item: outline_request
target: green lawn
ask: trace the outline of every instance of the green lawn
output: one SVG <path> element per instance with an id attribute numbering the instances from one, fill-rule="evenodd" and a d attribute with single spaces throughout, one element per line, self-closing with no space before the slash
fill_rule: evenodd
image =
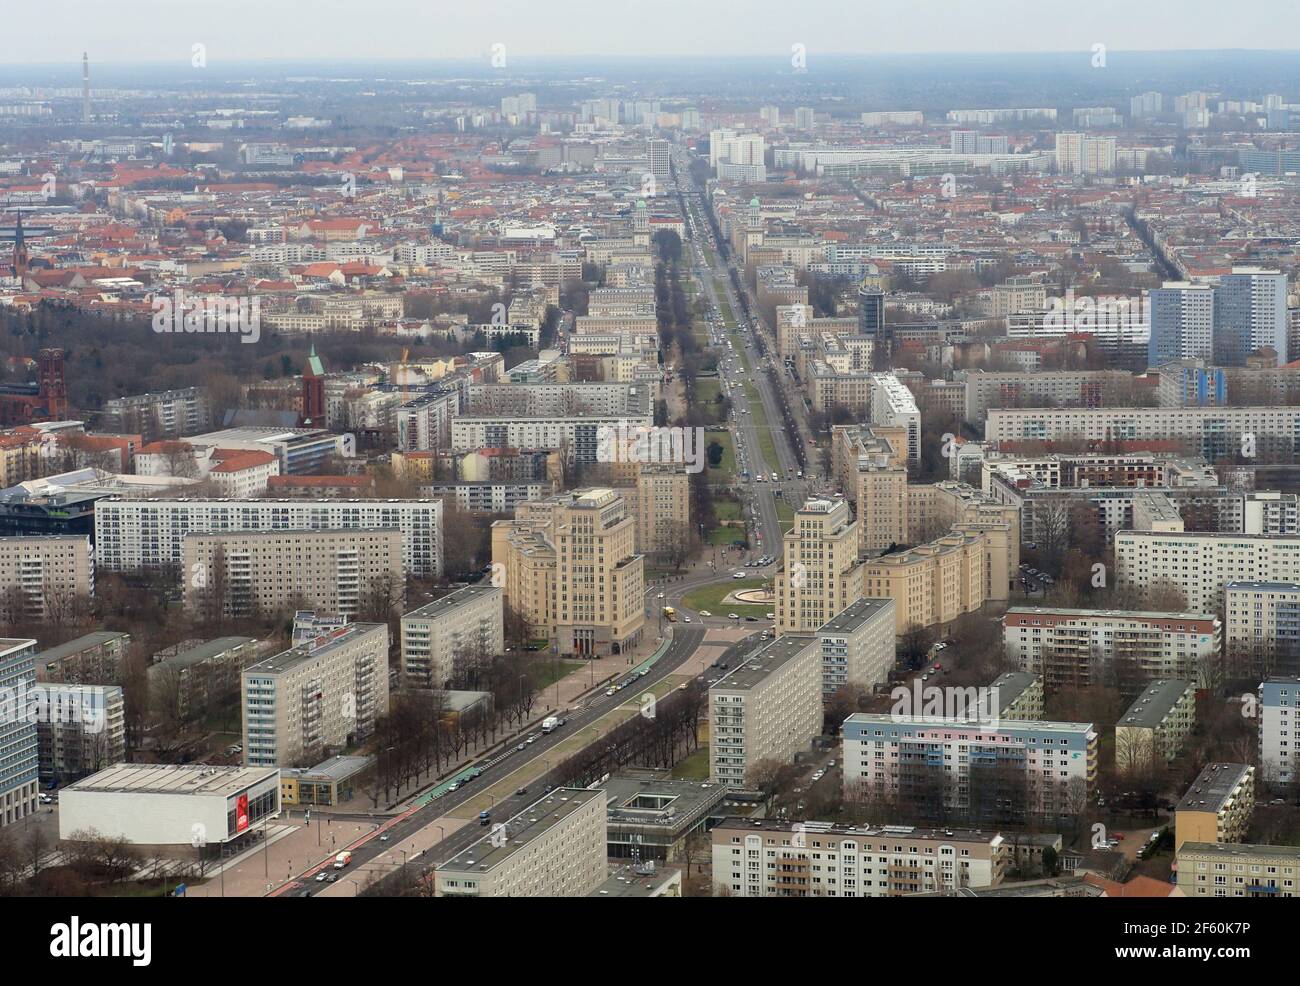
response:
<path id="1" fill-rule="evenodd" d="M 771 606 L 724 603 L 723 599 L 735 590 L 761 588 L 767 581 L 758 577 L 745 579 L 728 579 L 724 582 L 704 586 L 687 593 L 683 598 L 683 604 L 686 608 L 698 611 L 707 610 L 716 615 L 725 615 L 735 611 L 740 617 L 751 616 L 763 619 L 766 612 L 775 610 L 775 603 Z"/>
<path id="2" fill-rule="evenodd" d="M 706 744 L 689 756 L 676 764 L 672 771 L 672 778 L 702 781 L 708 780 L 710 773 L 709 748 Z"/>
<path id="3" fill-rule="evenodd" d="M 742 506 L 734 497 L 716 497 L 714 501 L 714 509 L 716 517 L 721 521 L 742 519 Z"/>
<path id="4" fill-rule="evenodd" d="M 715 485 L 721 484 L 726 485 L 731 483 L 736 472 L 736 463 L 732 436 L 730 432 L 723 431 L 705 432 L 705 448 L 715 441 L 724 448 L 721 463 L 716 467 L 709 465 L 710 477 L 710 482 Z"/>
<path id="5" fill-rule="evenodd" d="M 752 382 L 745 381 L 744 387 L 748 405 L 758 437 L 761 455 L 768 466 L 768 472 L 779 468 L 779 461 L 776 454 L 770 425 L 756 386 Z"/>
<path id="6" fill-rule="evenodd" d="M 550 657 L 537 657 L 531 663 L 531 669 L 537 690 L 541 691 L 552 685 L 558 680 L 585 666 L 586 662 L 578 660 L 556 660 Z"/>
<path id="7" fill-rule="evenodd" d="M 784 533 L 793 527 L 794 519 L 794 508 L 783 498 L 776 498 L 776 509 L 779 522 Z"/>

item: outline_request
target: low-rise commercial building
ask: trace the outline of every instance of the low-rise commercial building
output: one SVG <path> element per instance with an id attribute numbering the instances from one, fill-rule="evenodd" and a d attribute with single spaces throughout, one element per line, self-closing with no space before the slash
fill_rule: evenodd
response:
<path id="1" fill-rule="evenodd" d="M 279 771 L 274 768 L 119 763 L 84 778 L 61 790 L 59 802 L 59 836 L 63 839 L 91 830 L 106 838 L 121 838 L 138 845 L 214 847 L 241 840 L 256 827 L 280 815 Z"/>

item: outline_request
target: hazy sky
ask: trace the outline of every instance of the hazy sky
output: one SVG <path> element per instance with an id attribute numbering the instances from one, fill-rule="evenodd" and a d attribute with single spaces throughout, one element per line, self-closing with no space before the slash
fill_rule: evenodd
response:
<path id="1" fill-rule="evenodd" d="M 1300 47 L 1300 1 L 1256 0 L 1229 4 L 1221 0 L 565 0 L 197 0 L 0 0 L 0 63 L 66 63 L 87 49 L 96 63 L 189 62 L 192 44 L 205 43 L 209 60 L 286 59 L 485 58 L 495 43 L 520 56 L 767 55 L 786 61 L 793 43 L 805 44 L 810 64 L 818 53 L 1089 51 L 1095 42 L 1114 50 Z"/>

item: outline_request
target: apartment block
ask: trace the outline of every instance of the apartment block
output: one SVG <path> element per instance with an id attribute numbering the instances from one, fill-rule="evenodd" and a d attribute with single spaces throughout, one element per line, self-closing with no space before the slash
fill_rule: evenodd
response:
<path id="1" fill-rule="evenodd" d="M 609 866 L 606 854 L 606 795 L 604 791 L 560 787 L 520 813 L 492 826 L 481 838 L 434 869 L 435 895 L 441 897 L 578 897 L 588 895 L 605 880 Z"/>
<path id="2" fill-rule="evenodd" d="M 920 455 L 921 415 L 912 392 L 894 374 L 879 373 L 871 376 L 871 420 L 873 424 L 889 427 L 904 427 L 907 432 L 908 459 L 918 460 Z"/>
<path id="3" fill-rule="evenodd" d="M 1256 768 L 1247 764 L 1225 763 L 1211 763 L 1204 768 L 1178 803 L 1175 810 L 1175 828 L 1176 852 L 1186 843 L 1240 843 L 1247 832 L 1256 801 Z"/>
<path id="4" fill-rule="evenodd" d="M 1117 533 L 1115 537 L 1116 581 L 1118 587 L 1144 590 L 1154 584 L 1169 583 L 1181 590 L 1188 610 L 1205 613 L 1217 612 L 1225 605 L 1225 588 L 1231 582 L 1300 582 L 1300 536 L 1228 534 L 1194 532 L 1178 533 L 1131 531 Z"/>
<path id="5" fill-rule="evenodd" d="M 79 685 L 43 684 L 34 687 L 45 710 L 36 721 L 40 780 L 44 782 L 65 783 L 123 761 L 126 757 L 125 728 L 125 706 L 122 687 L 114 685 Z"/>
<path id="6" fill-rule="evenodd" d="M 1186 679 L 1208 688 L 1219 678 L 1218 658 L 1223 637 L 1219 619 L 1203 613 L 1067 609 L 1063 608 L 1012 607 L 1003 616 L 1003 635 L 1008 657 L 1019 663 L 1021 670 L 1044 676 L 1048 688 L 1083 687 L 1102 682 L 1114 674 L 1123 690 L 1132 693 L 1157 680 Z"/>
<path id="7" fill-rule="evenodd" d="M 1212 461 L 1239 456 L 1243 448 L 1254 447 L 1254 455 L 1283 461 L 1295 454 L 1300 433 L 1300 408 L 1288 407 L 1250 406 L 1246 407 L 1203 407 L 989 408 L 985 422 L 985 440 L 996 442 L 1048 441 L 1069 438 L 1095 443 L 1126 441 L 1180 441 L 1187 449 Z M 1249 443 L 1243 443 L 1243 436 L 1250 436 Z"/>
<path id="8" fill-rule="evenodd" d="M 1258 690 L 1259 726 L 1259 761 L 1264 782 L 1276 788 L 1293 788 L 1300 779 L 1300 677 L 1294 676 L 1283 677 L 1275 676 L 1262 681 Z"/>
<path id="9" fill-rule="evenodd" d="M 39 762 L 37 728 L 28 716 L 16 714 L 15 707 L 8 715 L 0 716 L 0 828 L 19 822 L 37 811 Z M 35 640 L 28 639 L 0 638 L 0 690 L 11 697 L 28 693 L 36 685 Z"/>
<path id="10" fill-rule="evenodd" d="M 845 685 L 862 686 L 868 693 L 878 684 L 886 682 L 895 665 L 895 620 L 893 599 L 863 599 L 854 602 L 816 631 L 821 645 L 823 694 L 829 696 Z"/>
<path id="11" fill-rule="evenodd" d="M 241 680 L 244 762 L 247 766 L 311 766 L 329 754 L 359 743 L 372 733 L 376 719 L 389 709 L 388 628 L 383 624 L 353 623 L 302 643 L 244 669 Z"/>
<path id="12" fill-rule="evenodd" d="M 1195 723 L 1196 703 L 1196 689 L 1193 682 L 1185 679 L 1163 679 L 1151 683 L 1133 702 L 1115 725 L 1115 761 L 1117 770 L 1123 773 L 1136 773 L 1165 766 L 1177 757 Z"/>
<path id="13" fill-rule="evenodd" d="M 210 411 L 205 397 L 198 387 L 113 398 L 106 401 L 101 416 L 101 429 L 110 432 L 140 434 L 144 443 L 196 434 L 211 426 Z"/>
<path id="14" fill-rule="evenodd" d="M 96 561 L 101 570 L 128 571 L 172 565 L 179 567 L 184 561 L 184 540 L 190 534 L 277 531 L 399 530 L 402 536 L 402 566 L 407 575 L 420 578 L 436 577 L 442 573 L 442 501 L 434 499 L 341 500 L 253 499 L 197 500 L 161 499 L 124 499 L 115 497 L 98 501 L 95 506 Z"/>
<path id="15" fill-rule="evenodd" d="M 662 555 L 683 552 L 693 538 L 690 511 L 690 474 L 679 464 L 646 464 L 640 466 L 635 487 L 621 491 L 628 502 L 629 511 L 635 519 L 637 553 Z"/>
<path id="16" fill-rule="evenodd" d="M 807 749 L 822 730 L 822 674 L 821 651 L 817 637 L 789 635 L 769 640 L 709 688 L 711 781 L 740 789 L 752 782 L 752 768 L 765 761 L 791 762 L 796 754 Z"/>
<path id="17" fill-rule="evenodd" d="M 1016 720 L 1041 721 L 1045 718 L 1043 680 L 1041 676 L 1022 671 L 1008 671 L 998 676 L 989 686 L 989 692 L 996 697 L 997 706 L 995 710 L 998 720 Z"/>
<path id="18" fill-rule="evenodd" d="M 1210 842 L 1186 841 L 1177 849 L 1176 884 L 1186 897 L 1243 897 L 1272 899 L 1297 897 L 1300 877 L 1300 847 L 1286 845 L 1226 844 Z"/>
<path id="19" fill-rule="evenodd" d="M 956 719 L 937 721 L 934 716 L 855 713 L 843 723 L 845 797 L 862 795 L 897 798 L 934 813 L 956 812 L 993 822 L 1022 805 L 1028 813 L 1054 817 L 1076 813 L 1084 807 L 1097 775 L 1097 733 L 1092 724 L 1034 721 L 979 722 Z"/>
<path id="20" fill-rule="evenodd" d="M 447 688 L 459 659 L 489 657 L 504 653 L 504 590 L 484 583 L 462 587 L 432 602 L 403 615 L 401 622 L 401 675 L 404 686 L 426 688 Z"/>
<path id="21" fill-rule="evenodd" d="M 190 611 L 241 617 L 306 607 L 353 617 L 363 613 L 378 615 L 401 603 L 406 593 L 402 563 L 402 534 L 398 529 L 377 530 L 348 529 L 194 534 L 183 539 L 184 604 Z"/>
<path id="22" fill-rule="evenodd" d="M 810 499 L 795 513 L 793 527 L 784 534 L 784 563 L 775 578 L 777 634 L 815 632 L 862 596 L 862 566 L 858 561 L 858 526 L 844 500 Z"/>
<path id="23" fill-rule="evenodd" d="M 76 535 L 51 535 L 24 537 L 0 537 L 0 591 L 6 607 L 20 604 L 26 619 L 41 620 L 59 617 L 66 619 L 73 604 L 79 600 L 88 600 L 94 593 L 94 563 L 93 550 L 89 537 Z"/>
<path id="24" fill-rule="evenodd" d="M 42 682 L 80 684 L 112 684 L 121 682 L 126 652 L 131 640 L 129 634 L 107 631 L 96 631 L 39 652 L 35 656 L 36 678 Z"/>
<path id="25" fill-rule="evenodd" d="M 712 870 L 716 894 L 737 897 L 839 897 L 878 898 L 907 896 L 911 894 L 999 886 L 1014 860 L 1009 840 L 997 832 L 918 828 L 902 825 L 852 827 L 817 821 L 794 823 L 733 817 L 724 819 L 712 832 Z"/>
<path id="26" fill-rule="evenodd" d="M 1132 382 L 1133 376 L 1125 371 L 1099 370 L 1029 372 L 989 371 L 975 369 L 956 373 L 954 378 L 964 384 L 964 417 L 972 425 L 982 424 L 989 408 L 996 407 L 1070 406 L 1099 407 L 1116 403 L 1118 398 Z"/>
<path id="27" fill-rule="evenodd" d="M 1008 598 L 1006 582 L 991 578 L 991 573 L 1004 566 L 1009 546 L 1009 535 L 1005 523 L 996 528 L 982 529 L 974 525 L 956 525 L 951 533 L 914 548 L 869 559 L 862 566 L 862 594 L 868 597 L 893 599 L 896 633 L 901 634 L 913 626 L 931 626 L 948 623 L 964 613 L 978 611 L 990 598 L 990 583 L 994 582 L 1001 598 Z"/>
<path id="28" fill-rule="evenodd" d="M 1224 586 L 1224 606 L 1225 618 L 1224 651 L 1227 664 L 1235 670 L 1262 676 L 1277 674 L 1300 675 L 1300 584 L 1292 582 L 1234 582 Z"/>
<path id="29" fill-rule="evenodd" d="M 257 639 L 239 636 L 226 636 L 200 642 L 188 641 L 155 654 L 147 670 L 152 713 L 185 722 L 202 717 L 217 704 L 240 693 L 242 669 L 259 659 L 264 649 L 271 649 Z"/>

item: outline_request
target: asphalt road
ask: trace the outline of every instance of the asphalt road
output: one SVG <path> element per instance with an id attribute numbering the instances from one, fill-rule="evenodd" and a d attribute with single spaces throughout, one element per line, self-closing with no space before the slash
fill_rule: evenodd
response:
<path id="1" fill-rule="evenodd" d="M 540 734 L 537 740 L 520 751 L 515 746 L 489 753 L 464 769 L 480 768 L 484 771 L 480 777 L 455 791 L 444 794 L 377 829 L 360 845 L 352 848 L 353 859 L 340 879 L 372 862 L 392 847 L 403 845 L 416 833 L 480 794 L 482 790 L 508 774 L 540 759 L 577 730 L 627 702 L 628 694 L 620 692 L 611 697 L 600 692 L 584 701 L 577 710 L 565 713 L 566 725 L 550 734 Z M 680 667 L 697 650 L 705 635 L 703 627 L 674 626 L 672 640 L 666 652 L 635 685 L 639 689 L 649 688 Z M 528 794 L 500 798 L 494 804 L 494 816 L 507 817 L 534 803 L 544 784 L 556 782 L 549 772 L 530 782 Z M 485 834 L 481 826 L 472 824 L 452 833 L 423 855 L 437 859 L 449 857 Z M 314 880 L 318 867 L 299 877 L 280 892 L 291 896 L 317 895 L 331 884 Z M 380 835 L 388 835 L 387 841 L 380 841 Z"/>

